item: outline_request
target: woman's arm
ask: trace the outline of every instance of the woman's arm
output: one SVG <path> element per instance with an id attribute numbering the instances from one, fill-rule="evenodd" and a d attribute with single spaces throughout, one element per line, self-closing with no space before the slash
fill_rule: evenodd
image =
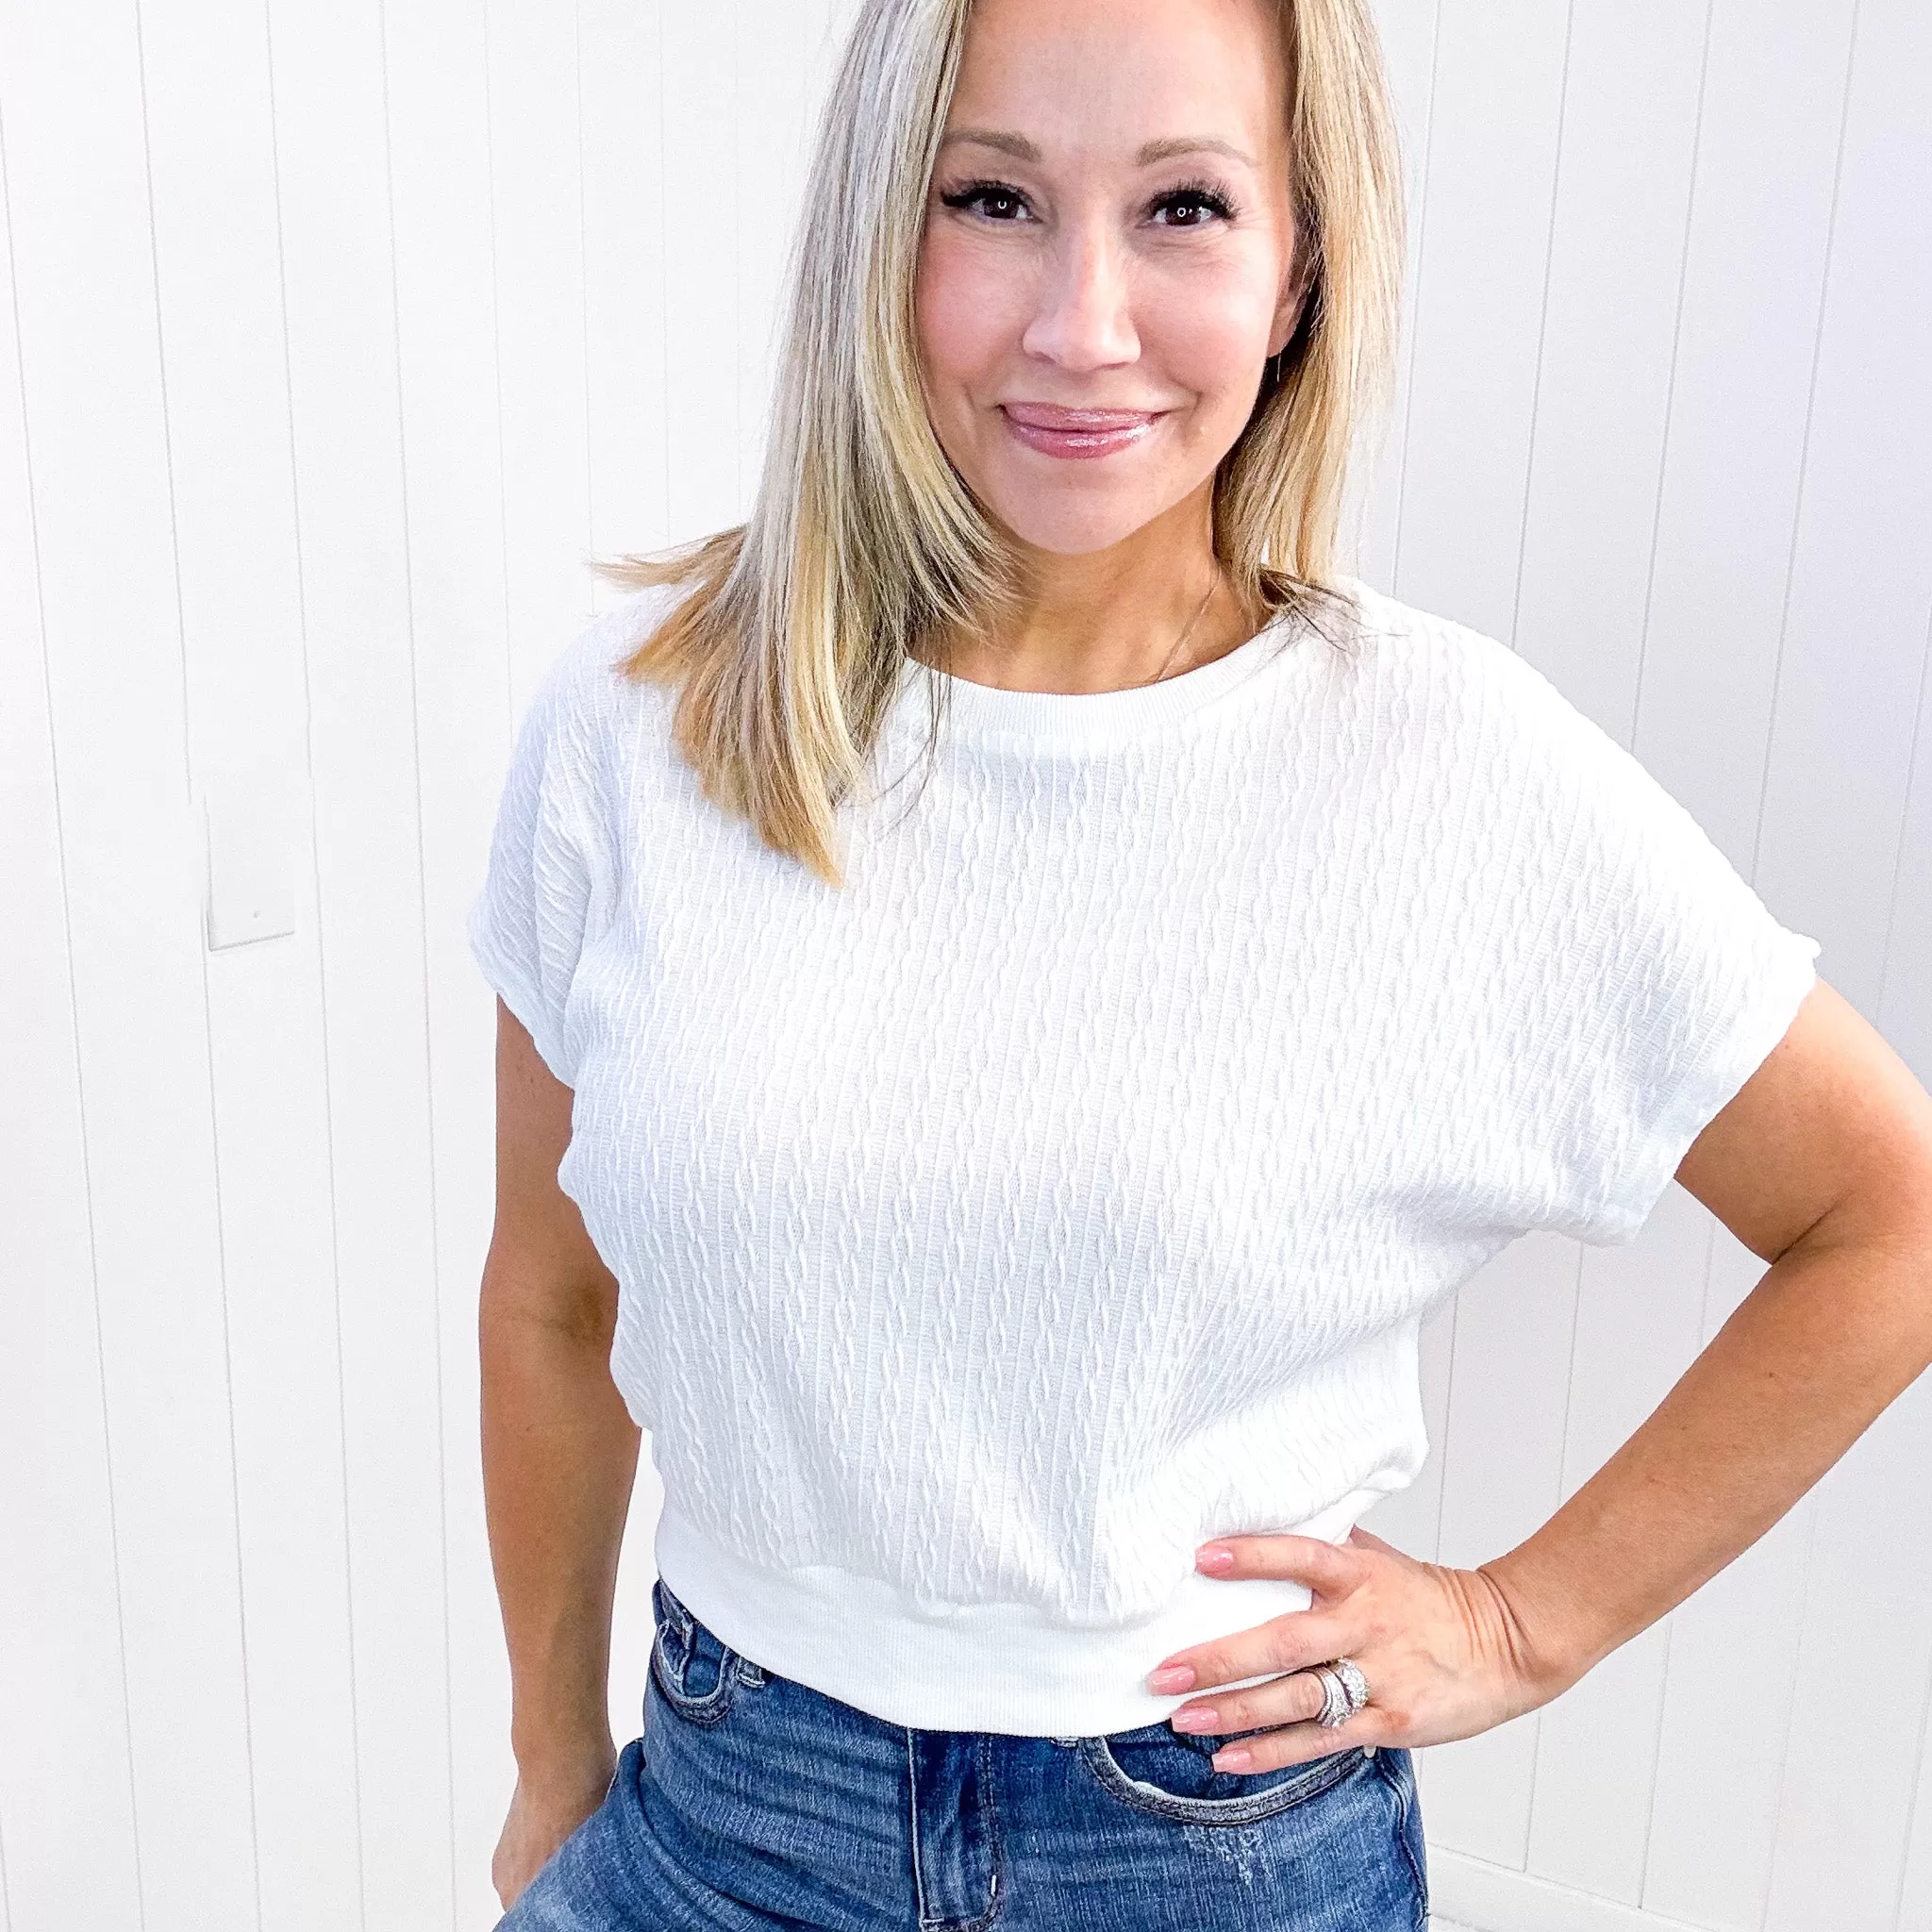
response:
<path id="1" fill-rule="evenodd" d="M 1771 1267 L 1641 1427 L 1535 1534 L 1480 1569 L 1507 1599 L 1529 1650 L 1529 1673 L 1553 1697 L 1691 1593 L 1773 1526 L 1932 1360 L 1932 1099 L 1880 1035 L 1827 983 L 1820 979 L 1781 1044 L 1694 1142 L 1676 1177 Z"/>
<path id="2" fill-rule="evenodd" d="M 1217 1768 L 1258 1772 L 1359 1744 L 1422 1745 L 1472 1736 L 1548 1702 L 1696 1590 L 1774 1524 L 1932 1360 L 1932 1098 L 1857 1011 L 1820 979 L 1777 1048 L 1696 1140 L 1677 1177 L 1772 1267 L 1637 1433 L 1541 1528 L 1506 1555 L 1470 1570 L 1422 1562 L 1357 1525 L 1342 1545 L 1294 1534 L 1221 1536 L 1196 1553 L 1200 1569 L 1220 1578 L 1289 1577 L 1310 1588 L 1310 1607 L 1172 1655 L 1147 1680 L 1155 1692 L 1202 1692 L 1169 1714 L 1177 1728 L 1255 1733 L 1214 1756 Z M 1332 1730 L 1315 1724 L 1324 1697 L 1312 1667 L 1341 1656 L 1356 1659 L 1369 1682 L 1368 1705 Z M 1219 1690 L 1271 1672 L 1285 1674 L 1244 1690 Z"/>
<path id="3" fill-rule="evenodd" d="M 602 1800 L 617 1759 L 607 1710 L 609 1634 L 618 1559 L 641 1438 L 608 1369 L 617 1286 L 555 1177 L 570 1134 L 572 1092 L 550 1074 L 525 1029 L 498 1000 L 496 1216 L 480 1295 L 481 1441 L 488 1533 L 512 1673 L 511 1743 L 519 1769 L 518 1791 L 493 1875 L 507 1905 L 558 1842 Z"/>

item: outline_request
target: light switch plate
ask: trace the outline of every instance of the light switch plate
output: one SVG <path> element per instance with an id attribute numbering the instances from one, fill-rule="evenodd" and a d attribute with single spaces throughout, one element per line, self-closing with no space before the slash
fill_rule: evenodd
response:
<path id="1" fill-rule="evenodd" d="M 213 951 L 295 933 L 296 816 L 291 786 L 264 769 L 254 774 L 219 778 L 202 797 L 207 864 L 206 924 L 208 946 Z"/>

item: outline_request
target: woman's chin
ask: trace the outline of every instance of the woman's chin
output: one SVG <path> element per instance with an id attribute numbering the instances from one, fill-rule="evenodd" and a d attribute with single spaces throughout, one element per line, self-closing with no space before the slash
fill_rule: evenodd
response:
<path id="1" fill-rule="evenodd" d="M 1088 504 L 1076 507 L 1067 503 L 1046 504 L 1031 499 L 1016 504 L 992 503 L 994 512 L 1019 541 L 1039 551 L 1063 556 L 1087 555 L 1109 549 L 1135 534 L 1160 512 L 1161 505 L 1138 503 L 1108 506 Z"/>

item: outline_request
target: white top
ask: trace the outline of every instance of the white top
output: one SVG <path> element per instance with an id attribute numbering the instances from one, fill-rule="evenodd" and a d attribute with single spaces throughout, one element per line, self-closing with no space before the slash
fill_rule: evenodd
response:
<path id="1" fill-rule="evenodd" d="M 575 1099 L 559 1180 L 622 1289 L 610 1369 L 664 1483 L 656 1553 L 662 1578 L 724 1641 L 755 1661 L 896 1724 L 1070 1737 L 1155 1723 L 1185 1701 L 1143 1681 L 1168 1652 L 1308 1606 L 1300 1583 L 1203 1576 L 1192 1551 L 1215 1533 L 1291 1531 L 1341 1541 L 1373 1501 L 1411 1482 L 1428 1450 L 1418 1382 L 1418 1324 L 1488 1259 L 1530 1228 L 1610 1245 L 1634 1238 L 1695 1136 L 1768 1056 L 1814 981 L 1818 941 L 1782 927 L 1692 819 L 1638 762 L 1505 644 L 1348 581 L 1364 620 L 1352 653 L 1284 617 L 1220 659 L 1155 685 L 1090 695 L 1007 691 L 906 666 L 880 760 L 897 789 L 844 808 L 849 885 L 834 891 L 708 801 L 669 741 L 670 691 L 621 683 L 610 669 L 679 592 L 648 590 L 597 622 L 558 658 L 523 718 L 469 939 L 485 974 Z M 917 791 L 927 693 L 943 682 L 953 704 L 936 775 Z"/>

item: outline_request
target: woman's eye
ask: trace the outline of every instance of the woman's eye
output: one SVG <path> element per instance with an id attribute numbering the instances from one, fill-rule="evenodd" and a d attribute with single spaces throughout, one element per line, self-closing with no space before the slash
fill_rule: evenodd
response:
<path id="1" fill-rule="evenodd" d="M 1233 215 L 1232 204 L 1217 191 L 1204 187 L 1176 190 L 1162 197 L 1155 205 L 1157 209 L 1179 210 L 1185 215 L 1198 217 L 1169 222 L 1163 225 L 1191 229 L 1208 225 L 1208 221 L 1197 218 L 1205 211 L 1206 215 L 1225 221 Z"/>
<path id="2" fill-rule="evenodd" d="M 982 204 L 1024 207 L 1024 198 L 1015 189 L 998 183 L 979 182 L 942 193 L 940 198 L 944 206 L 951 208 L 970 208 Z M 1000 222 L 1010 218 L 1004 213 L 991 213 L 989 206 L 979 206 L 979 211 L 990 219 Z"/>

